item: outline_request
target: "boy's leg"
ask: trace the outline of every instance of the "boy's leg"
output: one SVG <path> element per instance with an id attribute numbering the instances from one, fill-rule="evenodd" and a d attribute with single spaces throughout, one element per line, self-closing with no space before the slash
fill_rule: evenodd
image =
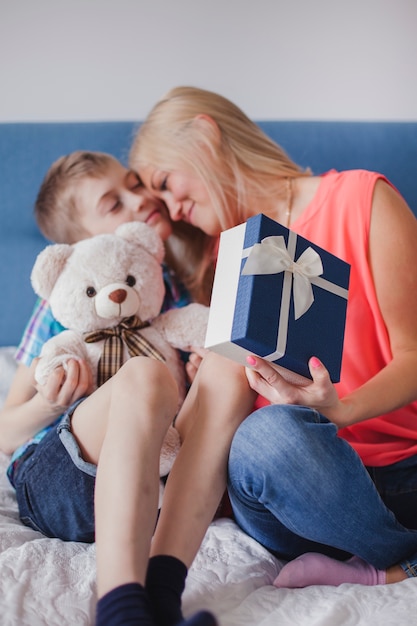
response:
<path id="1" fill-rule="evenodd" d="M 167 367 L 158 361 L 144 357 L 137 357 L 129 360 L 114 377 L 83 402 L 73 415 L 72 430 L 86 459 L 98 465 L 95 494 L 95 517 L 97 560 L 97 583 L 99 598 L 115 587 L 128 583 L 144 584 L 149 555 L 150 544 L 156 521 L 159 487 L 159 456 L 165 434 L 174 417 L 177 406 L 177 386 Z"/>
<path id="2" fill-rule="evenodd" d="M 151 559 L 147 582 L 147 590 L 158 599 L 163 591 L 166 599 L 163 604 L 155 600 L 154 607 L 165 612 L 180 610 L 180 597 L 184 586 L 186 574 L 197 552 L 206 531 L 214 516 L 226 486 L 227 461 L 232 438 L 238 426 L 251 411 L 255 397 L 254 393 L 249 387 L 243 367 L 214 353 L 209 353 L 204 359 L 177 418 L 176 425 L 181 435 L 182 445 L 166 484 L 163 504 L 152 546 L 151 552 L 156 558 Z M 173 580 L 176 571 L 176 582 L 170 589 L 168 579 Z M 165 623 L 160 615 L 160 624 Z M 168 614 L 166 623 L 170 623 Z M 163 555 L 170 555 L 165 560 Z"/>
<path id="3" fill-rule="evenodd" d="M 191 565 L 209 524 L 212 520 L 226 487 L 227 461 L 232 438 L 238 426 L 250 412 L 256 395 L 249 387 L 243 367 L 214 353 L 209 353 L 204 359 L 176 420 L 176 427 L 181 434 L 182 445 L 166 484 L 163 506 L 155 534 L 152 550 L 152 554 L 169 554 L 182 560 L 187 567 Z"/>

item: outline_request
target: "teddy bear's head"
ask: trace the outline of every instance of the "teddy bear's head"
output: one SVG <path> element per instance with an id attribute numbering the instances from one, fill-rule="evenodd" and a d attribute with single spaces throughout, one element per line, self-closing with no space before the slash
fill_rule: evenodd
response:
<path id="1" fill-rule="evenodd" d="M 72 245 L 58 244 L 47 246 L 38 256 L 32 271 L 31 279 L 34 290 L 41 297 L 49 301 L 53 315 L 64 327 L 81 332 L 96 330 L 116 325 L 124 318 L 136 315 L 143 321 L 150 320 L 159 314 L 163 301 L 165 290 L 161 265 L 164 255 L 164 246 L 162 240 L 152 228 L 140 222 L 132 222 L 120 226 L 114 234 L 105 234 L 86 239 Z"/>

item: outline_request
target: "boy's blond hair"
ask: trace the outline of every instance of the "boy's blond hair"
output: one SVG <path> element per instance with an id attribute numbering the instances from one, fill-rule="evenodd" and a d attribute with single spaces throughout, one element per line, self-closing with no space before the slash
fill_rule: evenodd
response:
<path id="1" fill-rule="evenodd" d="M 34 208 L 35 217 L 39 227 L 44 236 L 53 242 L 71 244 L 91 236 L 79 223 L 79 210 L 77 206 L 75 193 L 76 185 L 87 177 L 98 178 L 105 176 L 110 165 L 117 160 L 109 154 L 98 152 L 77 151 L 57 159 L 49 169 L 41 185 Z M 214 271 L 212 266 L 201 274 L 195 269 L 200 266 L 202 251 L 208 243 L 204 233 L 184 223 L 174 223 L 173 233 L 165 243 L 166 251 L 166 262 L 188 290 L 193 300 L 209 304 Z"/>
<path id="2" fill-rule="evenodd" d="M 89 233 L 79 223 L 79 210 L 77 206 L 74 193 L 77 183 L 88 177 L 99 178 L 105 175 L 110 165 L 117 160 L 111 155 L 99 152 L 76 151 L 58 159 L 49 169 L 42 183 L 35 203 L 34 212 L 37 223 L 41 231 L 46 238 L 57 243 L 64 243 L 71 244 L 88 237 Z"/>

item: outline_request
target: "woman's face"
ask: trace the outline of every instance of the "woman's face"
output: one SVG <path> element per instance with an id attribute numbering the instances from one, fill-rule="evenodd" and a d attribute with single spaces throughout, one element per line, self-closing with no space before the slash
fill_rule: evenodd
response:
<path id="1" fill-rule="evenodd" d="M 222 229 L 218 217 L 212 205 L 205 183 L 193 173 L 184 171 L 176 170 L 168 172 L 149 166 L 140 169 L 138 173 L 143 183 L 150 192 L 165 202 L 172 221 L 185 221 L 200 229 L 207 234 L 213 236 L 219 235 Z"/>

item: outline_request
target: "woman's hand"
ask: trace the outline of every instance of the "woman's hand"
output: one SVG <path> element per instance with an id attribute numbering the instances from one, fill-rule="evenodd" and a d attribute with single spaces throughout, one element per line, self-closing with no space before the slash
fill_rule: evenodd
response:
<path id="1" fill-rule="evenodd" d="M 93 389 L 93 379 L 91 370 L 88 364 L 82 360 L 70 359 L 66 364 L 65 368 L 61 366 L 53 370 L 44 385 L 36 384 L 35 388 L 49 406 L 52 411 L 58 415 L 70 406 L 78 399 L 91 393 Z M 32 367 L 36 367 L 35 363 Z"/>
<path id="2" fill-rule="evenodd" d="M 248 366 L 246 370 L 247 379 L 252 389 L 274 404 L 293 404 L 307 406 L 317 410 L 338 426 L 342 426 L 342 416 L 341 411 L 343 407 L 339 399 L 335 388 L 330 379 L 329 373 L 320 360 L 313 356 L 309 362 L 309 368 L 313 381 L 300 384 L 295 384 L 284 378 L 274 367 L 271 363 L 263 359 L 251 355 L 247 357 Z"/>
<path id="3" fill-rule="evenodd" d="M 192 351 L 189 356 L 189 359 L 185 367 L 187 376 L 190 383 L 192 383 L 196 375 L 201 362 L 208 350 L 204 348 L 198 348 L 193 346 Z"/>

